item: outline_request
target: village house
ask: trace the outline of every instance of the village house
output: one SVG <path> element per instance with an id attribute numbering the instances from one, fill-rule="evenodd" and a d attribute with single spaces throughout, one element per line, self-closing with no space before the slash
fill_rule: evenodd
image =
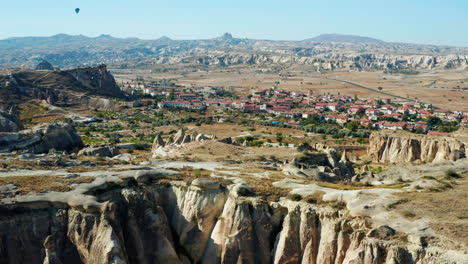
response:
<path id="1" fill-rule="evenodd" d="M 366 116 L 371 120 L 376 120 L 378 119 L 378 115 L 379 111 L 377 109 L 371 108 L 370 109 L 366 109 L 365 112 Z"/>
<path id="2" fill-rule="evenodd" d="M 288 116 L 292 114 L 291 109 L 290 107 L 284 106 L 274 106 L 272 107 L 267 109 L 267 110 L 268 113 L 272 113 L 276 115 L 284 115 L 286 112 Z"/>
<path id="3" fill-rule="evenodd" d="M 362 106 L 360 105 L 353 105 L 349 107 L 347 111 L 349 115 L 350 114 L 354 115 L 356 114 L 360 111 L 366 109 Z"/>
<path id="4" fill-rule="evenodd" d="M 328 110 L 333 111 L 333 112 L 338 111 L 339 107 L 339 104 L 337 103 L 328 103 L 330 104 L 326 104 L 328 105 L 326 106 Z"/>
<path id="5" fill-rule="evenodd" d="M 448 113 L 448 111 L 441 109 L 438 109 L 434 110 L 434 115 L 440 118 L 444 118 L 443 119 L 447 117 Z"/>
<path id="6" fill-rule="evenodd" d="M 428 123 L 423 121 L 418 121 L 420 122 L 415 122 L 414 125 L 414 130 L 419 129 L 420 129 L 424 132 L 427 132 L 429 129 Z"/>
<path id="7" fill-rule="evenodd" d="M 370 120 L 365 118 L 361 118 L 359 121 L 361 126 L 367 127 L 370 123 L 371 125 L 371 121 Z"/>
<path id="8" fill-rule="evenodd" d="M 429 111 L 425 110 L 419 110 L 418 113 L 418 117 L 421 118 L 426 118 L 432 116 L 433 116 Z"/>

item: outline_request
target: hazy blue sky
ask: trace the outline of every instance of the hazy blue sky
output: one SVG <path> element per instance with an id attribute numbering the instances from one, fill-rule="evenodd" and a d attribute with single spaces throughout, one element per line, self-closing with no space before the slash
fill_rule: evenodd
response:
<path id="1" fill-rule="evenodd" d="M 269 39 L 299 40 L 325 33 L 355 34 L 378 38 L 386 41 L 454 45 L 468 47 L 468 0 L 320 0 L 197 0 L 30 0 L 14 0 L 2 5 L 0 9 L 0 39 L 15 36 L 44 36 L 62 33 L 95 36 L 102 34 L 109 34 L 119 37 L 137 37 L 151 39 L 165 35 L 175 39 L 211 38 L 220 35 L 224 32 L 229 32 L 238 37 Z M 76 16 L 73 10 L 77 7 L 81 8 L 80 14 Z"/>

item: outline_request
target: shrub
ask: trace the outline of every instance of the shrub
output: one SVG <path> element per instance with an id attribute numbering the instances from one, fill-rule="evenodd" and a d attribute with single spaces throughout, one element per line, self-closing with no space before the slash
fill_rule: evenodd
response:
<path id="1" fill-rule="evenodd" d="M 445 177 L 448 178 L 461 178 L 461 175 L 460 175 L 451 169 L 447 170 L 445 173 Z"/>
<path id="2" fill-rule="evenodd" d="M 290 194 L 288 195 L 288 199 L 289 199 L 293 201 L 298 201 L 302 200 L 302 196 L 299 194 L 292 193 L 294 194 Z"/>
<path id="3" fill-rule="evenodd" d="M 403 198 L 401 199 L 400 199 L 392 203 L 387 206 L 387 209 L 394 209 L 397 205 L 402 204 L 410 201 L 409 200 L 408 198 Z"/>
<path id="4" fill-rule="evenodd" d="M 254 193 L 251 192 L 253 191 L 248 188 L 242 187 L 240 187 L 237 191 L 238 195 L 243 196 L 252 196 Z"/>
<path id="5" fill-rule="evenodd" d="M 326 194 L 322 191 L 317 191 L 312 194 L 304 198 L 304 200 L 308 203 L 315 204 L 319 204 L 323 203 L 323 195 Z"/>
<path id="6" fill-rule="evenodd" d="M 201 169 L 194 169 L 193 172 L 194 176 L 197 177 L 197 178 L 201 176 Z"/>
<path id="7" fill-rule="evenodd" d="M 408 218 L 414 218 L 416 216 L 413 212 L 409 211 L 405 211 L 403 215 Z"/>

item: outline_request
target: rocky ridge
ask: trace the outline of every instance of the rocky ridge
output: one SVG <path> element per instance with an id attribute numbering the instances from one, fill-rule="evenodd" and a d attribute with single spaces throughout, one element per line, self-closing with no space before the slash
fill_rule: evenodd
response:
<path id="1" fill-rule="evenodd" d="M 62 71 L 17 71 L 13 70 L 10 74 L 0 75 L 0 105 L 17 104 L 32 99 L 46 100 L 49 105 L 64 104 L 73 104 L 80 103 L 81 99 L 84 95 L 89 93 L 95 96 L 105 96 L 115 98 L 125 98 L 124 94 L 120 89 L 111 73 L 107 70 L 106 65 L 102 65 L 95 67 L 81 68 Z M 87 99 L 87 103 L 93 105 L 93 102 L 90 103 L 91 99 Z M 94 104 L 103 104 L 96 101 Z"/>
<path id="2" fill-rule="evenodd" d="M 161 64 L 193 63 L 207 65 L 218 65 L 222 66 L 243 64 L 254 65 L 296 64 L 303 65 L 312 65 L 317 71 L 326 70 L 333 70 L 344 69 L 357 70 L 384 69 L 397 69 L 401 68 L 422 69 L 433 69 L 437 68 L 444 69 L 465 69 L 468 65 L 468 56 L 458 55 L 431 56 L 425 55 L 406 55 L 384 54 L 342 54 L 332 53 L 307 56 L 307 50 L 303 50 L 298 54 L 268 54 L 246 53 L 231 53 L 213 54 L 201 56 L 183 57 L 160 57 L 151 63 Z"/>

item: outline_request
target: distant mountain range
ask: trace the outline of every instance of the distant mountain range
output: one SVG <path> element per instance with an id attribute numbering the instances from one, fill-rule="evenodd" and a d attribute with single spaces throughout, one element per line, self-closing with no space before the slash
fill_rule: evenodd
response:
<path id="1" fill-rule="evenodd" d="M 468 55 L 468 48 L 462 48 L 445 46 L 392 43 L 368 37 L 351 35 L 325 34 L 300 41 L 281 41 L 238 38 L 226 33 L 218 37 L 210 39 L 188 40 L 174 40 L 165 36 L 158 39 L 150 40 L 135 38 L 118 38 L 107 35 L 101 35 L 97 37 L 89 37 L 82 35 L 72 35 L 62 34 L 46 37 L 17 37 L 0 40 L 0 67 L 19 67 L 24 64 L 31 68 L 43 60 L 47 60 L 57 67 L 68 68 L 79 66 L 88 66 L 104 63 L 113 65 L 128 64 L 132 65 L 147 64 L 184 63 L 188 61 L 198 63 L 212 63 L 205 60 L 207 56 L 213 60 L 218 60 L 221 65 L 235 63 L 257 63 L 259 56 L 266 56 L 263 63 L 269 63 L 281 56 L 289 56 L 286 61 L 306 61 L 313 64 L 313 58 L 337 58 L 358 56 L 391 55 L 415 55 L 436 56 L 453 54 L 460 55 Z M 224 61 L 222 54 L 232 57 L 243 58 L 230 61 Z"/>
<path id="2" fill-rule="evenodd" d="M 381 43 L 385 41 L 369 37 L 353 35 L 335 34 L 323 34 L 313 38 L 307 39 L 303 41 L 322 42 L 337 42 L 356 43 Z"/>

